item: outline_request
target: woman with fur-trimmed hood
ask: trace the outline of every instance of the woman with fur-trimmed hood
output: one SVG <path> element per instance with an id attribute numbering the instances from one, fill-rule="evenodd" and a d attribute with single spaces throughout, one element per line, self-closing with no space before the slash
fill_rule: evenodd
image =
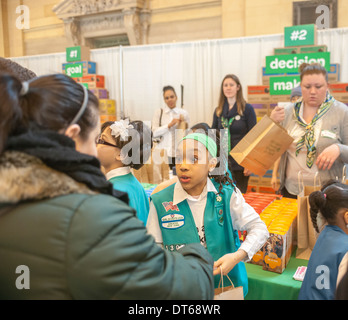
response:
<path id="1" fill-rule="evenodd" d="M 213 259 L 200 244 L 188 245 L 176 254 L 162 250 L 147 233 L 143 223 L 136 218 L 134 210 L 127 205 L 127 194 L 116 191 L 101 172 L 97 154 L 95 141 L 100 132 L 98 100 L 92 93 L 65 75 L 54 75 L 39 77 L 23 83 L 10 74 L 0 74 L 0 270 L 0 299 L 197 299 L 213 299 Z"/>

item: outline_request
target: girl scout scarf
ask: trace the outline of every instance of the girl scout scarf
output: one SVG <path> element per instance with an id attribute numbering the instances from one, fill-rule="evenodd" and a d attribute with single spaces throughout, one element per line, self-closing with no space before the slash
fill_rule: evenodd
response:
<path id="1" fill-rule="evenodd" d="M 316 153 L 315 141 L 314 130 L 315 125 L 319 119 L 321 119 L 328 111 L 332 105 L 336 100 L 331 96 L 329 92 L 327 92 L 326 99 L 324 103 L 320 106 L 316 115 L 312 120 L 310 124 L 304 123 L 299 114 L 300 112 L 300 108 L 302 103 L 302 99 L 297 103 L 295 105 L 294 109 L 296 121 L 300 126 L 305 128 L 305 133 L 297 143 L 296 150 L 296 157 L 305 144 L 306 145 L 307 151 L 307 157 L 306 164 L 308 168 L 312 168 L 314 161 Z"/>

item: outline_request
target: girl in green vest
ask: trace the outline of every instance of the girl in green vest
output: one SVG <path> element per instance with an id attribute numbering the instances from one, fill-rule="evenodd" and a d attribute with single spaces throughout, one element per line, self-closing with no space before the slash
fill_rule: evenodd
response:
<path id="1" fill-rule="evenodd" d="M 189 243 L 201 243 L 210 253 L 214 259 L 214 274 L 215 288 L 219 284 L 220 272 L 230 277 L 236 287 L 243 286 L 244 296 L 248 292 L 247 276 L 244 262 L 249 260 L 263 245 L 268 237 L 267 228 L 253 208 L 246 203 L 241 193 L 234 185 L 232 181 L 226 173 L 226 169 L 221 171 L 224 156 L 220 149 L 218 130 L 209 130 L 208 134 L 195 132 L 186 136 L 179 144 L 177 149 L 176 166 L 178 182 L 151 196 L 150 210 L 147 225 L 150 234 L 154 236 L 156 242 L 168 250 L 175 251 Z M 247 231 L 247 236 L 244 242 L 240 244 L 237 230 Z M 229 285 L 227 278 L 222 283 Z"/>

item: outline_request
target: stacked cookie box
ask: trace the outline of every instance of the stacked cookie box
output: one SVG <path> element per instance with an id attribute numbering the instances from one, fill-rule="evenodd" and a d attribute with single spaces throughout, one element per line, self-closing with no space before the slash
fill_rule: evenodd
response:
<path id="1" fill-rule="evenodd" d="M 90 48 L 83 46 L 77 46 L 75 47 L 70 47 L 66 48 L 66 61 L 68 62 L 62 64 L 62 72 L 67 75 L 73 78 L 76 82 L 80 83 L 92 92 L 99 100 L 100 116 L 101 123 L 108 121 L 116 121 L 116 101 L 109 98 L 109 93 L 105 86 L 105 76 L 97 73 L 97 63 L 90 61 Z"/>

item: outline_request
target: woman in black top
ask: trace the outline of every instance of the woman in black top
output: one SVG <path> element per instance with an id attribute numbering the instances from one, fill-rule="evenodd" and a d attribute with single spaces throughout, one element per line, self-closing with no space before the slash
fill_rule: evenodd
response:
<path id="1" fill-rule="evenodd" d="M 246 102 L 243 96 L 242 87 L 238 77 L 232 74 L 227 74 L 222 81 L 218 106 L 214 113 L 212 128 L 215 129 L 228 129 L 229 139 L 228 151 L 230 152 L 238 143 L 253 127 L 256 123 L 256 115 L 252 106 Z M 233 176 L 234 182 L 243 194 L 247 191 L 249 177 L 251 173 L 250 171 L 242 167 L 229 155 L 229 168 Z"/>

